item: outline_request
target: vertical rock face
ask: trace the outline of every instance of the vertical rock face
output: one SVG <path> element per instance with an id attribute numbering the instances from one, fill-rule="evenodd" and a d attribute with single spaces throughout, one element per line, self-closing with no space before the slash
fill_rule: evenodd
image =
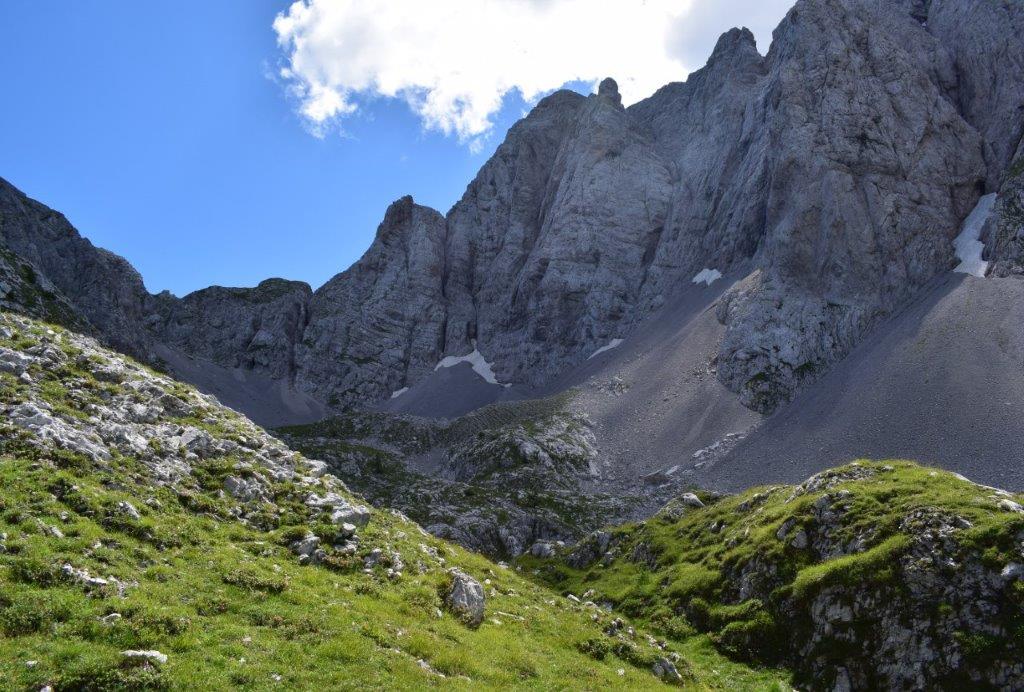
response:
<path id="1" fill-rule="evenodd" d="M 728 327 L 718 354 L 717 376 L 750 407 L 768 412 L 846 353 L 865 332 L 953 262 L 952 239 L 980 195 L 1004 186 L 998 224 L 985 236 L 996 273 L 1015 273 L 1021 265 L 1017 180 L 1024 127 L 1024 11 L 1020 3 L 961 0 L 799 0 L 780 25 L 768 56 L 759 55 L 751 32 L 737 28 L 723 35 L 705 67 L 625 110 L 613 79 L 605 79 L 591 97 L 561 90 L 545 98 L 513 128 L 446 217 L 405 197 L 389 208 L 367 255 L 312 294 L 304 285 L 275 282 L 251 290 L 209 289 L 181 299 L 146 296 L 139 277 L 123 260 L 90 246 L 58 215 L 4 186 L 0 190 L 0 239 L 41 271 L 110 342 L 136 354 L 159 342 L 192 356 L 284 380 L 319 400 L 339 406 L 377 401 L 426 377 L 442 357 L 479 350 L 502 382 L 540 385 L 645 319 L 703 268 L 747 276 L 721 300 L 717 314 Z"/>
<path id="2" fill-rule="evenodd" d="M 705 267 L 724 270 L 753 256 L 764 232 L 765 194 L 767 187 L 766 144 L 760 130 L 767 116 L 763 105 L 756 100 L 766 73 L 763 57 L 757 52 L 753 35 L 747 30 L 734 29 L 721 37 L 706 67 L 692 74 L 686 82 L 667 85 L 650 98 L 629 108 L 640 127 L 652 134 L 659 148 L 671 162 L 675 179 L 672 191 L 670 214 L 653 253 L 640 305 L 657 307 L 661 296 Z"/>
<path id="3" fill-rule="evenodd" d="M 481 351 L 496 362 L 500 379 L 537 384 L 616 334 L 645 281 L 644 270 L 662 229 L 668 209 L 673 174 L 650 138 L 639 132 L 622 106 L 614 82 L 605 80 L 601 94 L 582 99 L 574 94 L 560 110 L 574 115 L 567 127 L 559 128 L 555 156 L 532 169 L 538 192 L 522 208 L 524 221 L 520 243 L 505 236 L 503 218 L 492 213 L 487 197 L 491 179 L 479 177 L 450 215 L 450 246 L 461 264 L 475 258 L 475 285 L 458 287 L 475 310 L 475 328 Z M 513 141 L 515 166 L 521 156 L 531 157 L 532 142 Z M 459 321 L 449 328 L 449 335 L 458 339 Z M 495 168 L 504 167 L 505 160 L 499 159 Z"/>
<path id="4" fill-rule="evenodd" d="M 1005 174 L 1003 182 L 999 190 L 995 211 L 986 230 L 989 235 L 986 250 L 992 264 L 991 274 L 998 277 L 1015 276 L 1024 276 L 1024 141 L 1022 141 L 1010 166 Z"/>
<path id="5" fill-rule="evenodd" d="M 297 349 L 300 387 L 333 404 L 372 401 L 403 387 L 408 380 L 421 377 L 435 366 L 444 347 L 446 303 L 443 292 L 445 220 L 437 211 L 415 204 L 409 196 L 391 204 L 369 250 L 354 266 L 332 279 L 315 293 L 310 304 L 309 324 Z"/>
<path id="6" fill-rule="evenodd" d="M 987 0 L 933 0 L 927 5 L 927 12 L 918 14 L 928 30 L 948 53 L 955 71 L 955 81 L 949 86 L 949 94 L 963 116 L 982 136 L 989 151 L 989 162 L 993 188 L 1001 172 L 1012 163 L 1014 154 L 1024 135 L 1024 96 L 1022 90 L 1024 73 L 1024 5 L 1012 1 L 994 2 Z"/>
<path id="7" fill-rule="evenodd" d="M 21 313 L 53 323 L 64 324 L 80 332 L 95 335 L 95 329 L 79 315 L 79 311 L 75 307 L 46 276 L 37 270 L 31 263 L 12 252 L 0 240 L 0 310 L 9 310 Z"/>
<path id="8" fill-rule="evenodd" d="M 550 97 L 514 129 L 448 216 L 444 287 L 448 320 L 442 351 L 464 354 L 474 339 L 503 380 L 538 384 L 647 316 L 673 290 L 705 266 L 725 270 L 751 265 L 756 271 L 726 299 L 722 315 L 729 327 L 719 355 L 719 377 L 750 406 L 767 412 L 842 355 L 872 326 L 952 261 L 950 240 L 984 188 L 990 169 L 1000 167 L 997 143 L 1015 135 L 979 113 L 997 104 L 1004 111 L 1018 107 L 1022 81 L 1011 75 L 1005 85 L 982 94 L 985 67 L 1000 64 L 999 50 L 983 48 L 975 59 L 956 54 L 977 33 L 997 32 L 1000 45 L 1021 43 L 1004 27 L 982 26 L 953 33 L 957 8 L 929 7 L 940 21 L 934 33 L 916 8 L 866 0 L 803 0 L 779 27 L 770 56 L 759 56 L 750 31 L 734 30 L 723 36 L 705 69 L 624 111 L 613 82 L 607 79 L 589 99 L 561 92 Z"/>
<path id="9" fill-rule="evenodd" d="M 765 194 L 765 229 L 755 260 L 761 271 L 754 283 L 732 297 L 738 302 L 720 353 L 719 377 L 750 405 L 765 412 L 787 398 L 797 386 L 846 352 L 865 330 L 951 262 L 950 240 L 982 190 L 985 168 L 983 141 L 936 86 L 920 57 L 938 49 L 928 32 L 882 3 L 811 0 L 798 3 L 776 31 L 759 102 L 769 118 L 762 133 L 769 181 Z"/>

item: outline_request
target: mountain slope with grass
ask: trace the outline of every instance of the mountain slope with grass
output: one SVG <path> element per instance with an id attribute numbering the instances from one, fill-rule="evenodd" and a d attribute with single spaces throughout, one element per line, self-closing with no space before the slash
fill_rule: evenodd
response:
<path id="1" fill-rule="evenodd" d="M 676 683 L 696 689 L 789 689 L 790 679 L 808 690 L 985 686 L 1010 691 L 1024 682 L 1024 497 L 906 462 L 861 462 L 816 475 L 799 486 L 767 486 L 729 497 L 701 491 L 678 496 L 647 521 L 595 532 L 569 548 L 543 541 L 509 568 L 436 537 L 396 510 L 371 506 L 328 470 L 345 473 L 346 463 L 309 460 L 211 397 L 101 347 L 92 339 L 21 316 L 0 313 L 0 674 L 16 689 L 129 689 L 445 687 L 485 688 L 650 687 Z M 389 438 L 395 456 L 418 439 L 426 448 L 446 434 L 474 439 L 473 432 L 442 429 Z M 480 460 L 469 454 L 466 467 L 451 467 L 454 479 L 479 471 Z M 534 422 L 509 423 L 546 440 Z M 357 440 L 369 428 L 347 423 Z M 332 431 L 332 445 L 346 437 L 341 429 Z"/>
<path id="2" fill-rule="evenodd" d="M 950 474 L 905 462 L 859 462 L 821 473 L 796 486 L 766 486 L 733 496 L 683 495 L 648 521 L 595 534 L 549 559 L 521 558 L 520 563 L 564 594 L 583 595 L 672 639 L 685 639 L 697 633 L 707 633 L 720 651 L 740 660 L 791 667 L 797 686 L 813 689 L 1022 689 L 1024 676 L 1024 498 Z"/>
<path id="3" fill-rule="evenodd" d="M 399 513 L 367 505 L 319 462 L 302 457 L 243 417 L 192 389 L 98 346 L 94 340 L 23 317 L 0 312 L 0 678 L 12 689 L 250 689 L 465 688 L 645 688 L 684 683 L 696 689 L 789 689 L 786 673 L 730 661 L 701 637 L 669 642 L 644 634 L 642 628 L 608 634 L 614 615 L 562 597 L 510 568 L 433 537 Z"/>

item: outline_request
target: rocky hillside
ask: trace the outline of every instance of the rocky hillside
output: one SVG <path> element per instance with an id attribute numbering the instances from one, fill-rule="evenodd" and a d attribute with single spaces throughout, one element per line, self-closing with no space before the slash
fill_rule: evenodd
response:
<path id="1" fill-rule="evenodd" d="M 84 241 L 60 215 L 0 183 L 0 240 L 109 344 L 174 371 L 266 424 L 315 421 L 331 409 L 376 404 L 430 376 L 444 357 L 474 354 L 493 372 L 492 401 L 507 383 L 525 397 L 608 344 L 631 334 L 695 277 L 723 275 L 734 284 L 717 309 L 725 328 L 717 344 L 714 373 L 745 405 L 766 413 L 821 376 L 870 331 L 956 262 L 952 240 L 983 193 L 1003 192 L 983 239 L 995 275 L 1020 274 L 1018 178 L 1024 129 L 1024 10 L 1019 3 L 984 0 L 799 0 L 777 29 L 768 55 L 759 54 L 749 31 L 736 29 L 724 35 L 704 68 L 625 110 L 611 79 L 589 98 L 566 90 L 548 96 L 515 126 L 446 216 L 403 197 L 388 209 L 371 247 L 357 263 L 318 289 L 277 279 L 253 289 L 207 289 L 182 299 L 149 295 L 128 263 Z"/>
<path id="2" fill-rule="evenodd" d="M 559 400 L 490 406 L 453 423 L 378 414 L 353 414 L 312 424 L 279 429 L 283 439 L 300 452 L 324 460 L 356 490 L 376 504 L 401 510 L 433 534 L 495 558 L 509 559 L 528 551 L 537 541 L 573 541 L 595 529 L 654 511 L 672 496 L 670 491 L 612 494 L 595 482 L 597 453 L 590 421 L 571 414 L 567 401 Z"/>
<path id="3" fill-rule="evenodd" d="M 433 537 L 398 512 L 368 507 L 320 462 L 303 457 L 209 397 L 101 347 L 93 339 L 0 312 L 0 674 L 12 689 L 96 690 L 274 688 L 313 689 L 458 687 L 463 688 L 640 688 L 685 683 L 697 689 L 789 689 L 785 671 L 757 670 L 722 656 L 703 637 L 662 641 L 635 629 L 606 635 L 615 616 L 591 605 L 565 599 L 508 568 Z"/>
<path id="4" fill-rule="evenodd" d="M 798 486 L 767 486 L 724 498 L 703 494 L 681 496 L 649 521 L 600 532 L 546 560 L 524 557 L 520 563 L 567 595 L 611 606 L 614 612 L 643 623 L 664 637 L 684 638 L 696 632 L 708 633 L 719 649 L 741 660 L 792 667 L 797 687 L 843 691 L 854 689 L 1020 689 L 1024 684 L 1024 514 L 1020 497 L 954 475 L 896 461 L 860 462 L 816 475 Z M 613 632 L 629 626 L 612 621 Z"/>

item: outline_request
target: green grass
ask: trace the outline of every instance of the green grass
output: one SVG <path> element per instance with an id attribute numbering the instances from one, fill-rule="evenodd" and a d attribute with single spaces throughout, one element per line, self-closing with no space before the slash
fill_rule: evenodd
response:
<path id="1" fill-rule="evenodd" d="M 293 688 L 419 688 L 439 683 L 466 688 L 525 686 L 539 688 L 651 687 L 656 683 L 645 665 L 631 665 L 612 654 L 600 662 L 579 651 L 577 644 L 603 635 L 589 613 L 506 569 L 435 539 L 422 536 L 414 525 L 380 511 L 363 534 L 365 546 L 386 545 L 402 554 L 408 570 L 399 581 L 362 573 L 360 564 L 334 571 L 325 567 L 301 567 L 281 544 L 280 533 L 265 533 L 190 512 L 170 490 L 130 484 L 125 491 L 108 490 L 116 475 L 58 470 L 43 462 L 4 457 L 0 458 L 0 532 L 8 535 L 0 562 L 0 677 L 17 690 L 52 684 L 57 689 L 89 688 L 178 689 L 272 688 L 279 684 Z M 488 619 L 479 630 L 469 630 L 448 614 L 437 617 L 444 571 L 416 574 L 421 542 L 482 579 L 490 579 L 495 592 L 488 600 Z M 755 672 L 726 660 L 709 647 L 689 643 L 681 649 L 697 688 L 770 689 L 785 676 Z M 61 575 L 65 563 L 130 584 L 123 599 L 110 586 L 91 593 Z M 167 664 L 153 669 L 125 666 L 120 652 L 127 649 L 156 649 L 171 657 Z M 138 526 L 110 523 L 107 509 L 123 499 L 132 502 L 144 515 Z M 469 680 L 443 679 L 418 667 L 421 658 L 447 676 L 467 676 Z M 123 617 L 109 626 L 100 620 L 114 612 Z M 57 527 L 64 537 L 56 539 L 46 527 Z"/>
<path id="2" fill-rule="evenodd" d="M 792 584 L 793 593 L 796 597 L 805 599 L 815 591 L 829 585 L 842 585 L 851 586 L 865 581 L 892 578 L 890 570 L 895 557 L 908 547 L 910 541 L 909 536 L 897 533 L 878 545 L 864 552 L 843 556 L 821 563 L 809 566 L 799 571 Z"/>
<path id="3" fill-rule="evenodd" d="M 127 689 L 421 689 L 427 687 L 565 689 L 648 689 L 662 685 L 650 673 L 655 658 L 674 653 L 688 689 L 785 690 L 801 662 L 793 657 L 809 630 L 808 605 L 829 588 L 887 595 L 895 603 L 904 587 L 896 566 L 937 515 L 959 517 L 951 557 L 998 571 L 1018 557 L 1024 516 L 1000 509 L 995 491 L 911 462 L 859 462 L 821 475 L 826 487 L 771 486 L 720 499 L 701 492 L 704 509 L 673 507 L 645 521 L 612 529 L 613 559 L 574 570 L 561 559 L 520 558 L 511 569 L 431 536 L 398 514 L 377 507 L 354 556 L 330 548 L 324 564 L 302 566 L 287 546 L 312 531 L 329 547 L 338 529 L 304 505 L 305 489 L 288 480 L 267 481 L 271 502 L 255 501 L 242 506 L 222 493 L 225 476 L 259 474 L 262 470 L 242 450 L 255 432 L 241 417 L 198 400 L 189 386 L 160 380 L 164 392 L 192 402 L 193 413 L 164 421 L 201 428 L 211 435 L 240 442 L 231 454 L 192 460 L 191 472 L 173 485 L 159 485 L 141 460 L 116 454 L 100 464 L 74 453 L 35 445 L 29 435 L 0 419 L 0 656 L 0 680 L 11 689 L 104 690 Z M 436 444 L 440 438 L 413 421 L 394 422 L 387 450 L 363 443 L 381 421 L 358 416 L 292 431 L 310 443 L 324 436 L 335 455 L 360 459 L 365 478 L 385 479 L 389 494 L 413 487 L 426 500 L 467 507 L 487 505 L 495 489 L 459 484 L 429 486 L 430 479 L 414 477 L 399 460 L 402 452 Z M 0 406 L 16 405 L 34 389 L 67 424 L 81 425 L 90 408 L 130 389 L 95 379 L 92 367 L 58 330 L 37 324 L 1 342 L 23 350 L 45 342 L 61 347 L 67 360 L 45 368 L 32 365 L 32 385 L 0 372 Z M 994 619 L 1011 637 L 963 629 L 955 634 L 966 663 L 1019 659 L 1024 638 L 1024 582 L 1008 589 Z M 444 611 L 442 596 L 456 565 L 487 585 L 487 617 L 475 630 Z M 795 539 L 802 533 L 818 539 L 827 522 L 829 543 L 845 547 L 826 560 Z M 126 649 L 159 650 L 170 658 L 165 665 L 150 665 L 123 658 Z M 825 642 L 809 656 L 840 660 L 855 654 Z M 558 499 L 525 491 L 525 503 L 558 512 Z M 637 628 L 634 635 L 608 636 L 604 630 L 619 616 Z M 109 581 L 87 589 L 64 565 Z M 385 553 L 381 564 L 366 574 L 362 559 L 377 547 Z M 952 617 L 955 606 L 936 601 L 935 618 Z M 570 593 L 612 608 L 611 612 L 562 597 Z M 648 632 L 664 639 L 664 651 L 650 644 Z M 134 520 L 122 507 L 127 501 L 142 515 Z M 401 561 L 401 576 L 387 575 Z M 522 411 L 500 409 L 503 418 Z"/>

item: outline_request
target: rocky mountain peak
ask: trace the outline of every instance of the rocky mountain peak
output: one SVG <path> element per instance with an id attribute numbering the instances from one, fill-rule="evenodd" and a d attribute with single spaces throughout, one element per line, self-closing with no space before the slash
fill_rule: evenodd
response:
<path id="1" fill-rule="evenodd" d="M 598 96 L 602 97 L 610 101 L 621 108 L 622 100 L 618 90 L 618 84 L 613 78 L 609 77 L 601 81 L 598 88 Z"/>
<path id="2" fill-rule="evenodd" d="M 378 229 L 378 238 L 383 233 L 401 227 L 408 225 L 412 218 L 417 205 L 411 195 L 405 195 L 390 204 L 385 212 L 384 218 Z"/>
<path id="3" fill-rule="evenodd" d="M 797 0 L 762 57 L 749 30 L 734 28 L 720 38 L 705 67 L 625 109 L 615 79 L 603 79 L 593 95 L 557 90 L 514 125 L 446 216 L 405 196 L 389 205 L 366 254 L 315 291 L 306 283 L 273 277 L 252 288 L 212 286 L 184 296 L 150 295 L 128 262 L 81 237 L 66 218 L 0 180 L 0 310 L 0 346 L 0 587 L 0 639 L 14 639 L 19 689 L 79 688 L 91 677 L 54 678 L 55 646 L 106 648 L 117 676 L 90 674 L 126 689 L 199 680 L 210 651 L 179 644 L 237 638 L 240 613 L 249 619 L 246 658 L 216 663 L 207 686 L 260 685 L 254 670 L 296 688 L 326 687 L 323 641 L 353 649 L 349 662 L 373 682 L 417 689 L 446 676 L 480 687 L 650 686 L 653 680 L 725 689 L 767 687 L 778 671 L 807 689 L 1024 688 L 1024 496 L 902 461 L 858 461 L 822 474 L 814 471 L 860 456 L 921 458 L 987 483 L 1022 488 L 1024 305 L 1024 6 L 1019 0 Z M 754 679 L 708 678 L 670 644 L 701 632 L 701 665 L 713 650 L 759 664 Z M 430 537 L 428 532 L 518 563 L 534 582 Z M 78 599 L 68 622 L 33 607 L 57 592 Z M 657 628 L 649 638 L 618 617 L 623 608 Z M 275 438 L 172 375 L 275 430 Z M 570 549 L 560 543 L 624 519 L 629 526 L 595 532 Z M 301 653 L 301 664 L 262 657 L 275 650 Z M 319 618 L 330 595 L 358 594 Z M 154 614 L 170 593 L 181 617 Z M 697 488 L 737 489 L 765 483 L 734 498 Z M 123 354 L 135 354 L 169 374 L 142 367 Z M 418 606 L 391 619 L 399 600 Z"/>
<path id="4" fill-rule="evenodd" d="M 760 62 L 762 58 L 757 49 L 756 40 L 752 32 L 747 27 L 730 29 L 719 38 L 708 62 L 710 64 L 719 63 L 724 61 L 733 62 Z"/>

